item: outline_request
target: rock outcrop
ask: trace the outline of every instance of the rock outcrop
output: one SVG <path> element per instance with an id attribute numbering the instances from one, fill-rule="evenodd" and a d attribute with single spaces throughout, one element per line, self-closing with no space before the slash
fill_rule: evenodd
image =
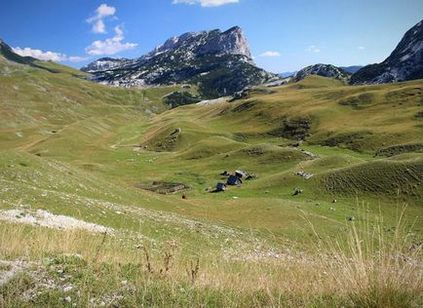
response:
<path id="1" fill-rule="evenodd" d="M 316 75 L 324 77 L 333 78 L 344 81 L 349 81 L 350 74 L 340 68 L 330 64 L 316 64 L 304 68 L 296 73 L 292 79 L 297 82 L 306 78 L 311 75 Z"/>
<path id="2" fill-rule="evenodd" d="M 354 74 L 351 78 L 351 84 L 376 84 L 396 82 L 419 79 L 423 79 L 423 21 L 421 21 L 408 31 L 406 33 L 395 49 L 387 59 L 381 63 L 366 66 Z"/>
<path id="3" fill-rule="evenodd" d="M 186 33 L 180 36 L 168 39 L 164 44 L 157 47 L 149 53 L 135 60 L 103 58 L 96 61 L 81 69 L 92 74 L 92 79 L 103 84 L 126 87 L 166 85 L 178 83 L 189 83 L 198 85 L 203 97 L 208 98 L 230 95 L 247 87 L 260 84 L 279 79 L 279 77 L 255 66 L 245 37 L 240 27 L 235 27 L 223 32 L 219 30 Z"/>

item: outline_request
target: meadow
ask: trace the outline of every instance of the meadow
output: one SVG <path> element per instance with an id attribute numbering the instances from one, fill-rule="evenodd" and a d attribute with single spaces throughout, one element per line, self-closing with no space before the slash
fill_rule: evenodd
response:
<path id="1" fill-rule="evenodd" d="M 298 83 L 272 88 L 257 87 L 247 92 L 242 99 L 202 105 L 191 105 L 170 109 L 162 98 L 175 91 L 197 92 L 178 85 L 145 89 L 122 89 L 103 86 L 87 81 L 85 74 L 51 63 L 39 62 L 37 67 L 12 63 L 0 58 L 0 306 L 11 307 L 39 306 L 202 306 L 417 307 L 423 305 L 422 233 L 423 179 L 423 84 L 421 80 L 388 85 L 350 86 L 328 78 L 310 77 Z M 255 177 L 220 193 L 210 193 L 217 183 L 227 181 L 220 173 L 244 170 Z M 183 184 L 190 188 L 171 194 L 163 194 L 147 189 L 153 182 Z M 46 213 L 63 225 L 50 226 L 42 219 Z M 96 232 L 95 226 L 107 227 L 108 233 Z"/>

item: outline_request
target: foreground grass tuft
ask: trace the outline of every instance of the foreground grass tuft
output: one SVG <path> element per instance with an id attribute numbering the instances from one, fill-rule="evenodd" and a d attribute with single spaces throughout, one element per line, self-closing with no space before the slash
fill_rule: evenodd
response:
<path id="1" fill-rule="evenodd" d="M 245 261 L 225 260 L 218 256 L 202 255 L 189 257 L 181 252 L 175 242 L 167 243 L 158 250 L 147 243 L 137 246 L 126 244 L 123 238 L 77 232 L 63 232 L 11 225 L 0 227 L 1 242 L 0 247 L 1 259 L 15 260 L 19 258 L 31 264 L 0 287 L 0 302 L 5 306 L 52 306 L 72 303 L 78 306 L 115 305 L 123 307 L 140 306 L 200 306 L 259 307 L 263 306 L 362 307 L 416 307 L 423 304 L 423 265 L 422 245 L 413 243 L 401 213 L 393 234 L 385 233 L 383 221 L 370 225 L 364 220 L 351 223 L 347 237 L 328 240 L 317 239 L 315 251 L 295 255 L 290 259 L 278 259 L 263 261 Z"/>

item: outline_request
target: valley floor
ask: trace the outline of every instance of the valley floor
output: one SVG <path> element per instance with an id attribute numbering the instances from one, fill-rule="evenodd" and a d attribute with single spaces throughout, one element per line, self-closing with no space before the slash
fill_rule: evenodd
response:
<path id="1" fill-rule="evenodd" d="M 331 80 L 317 78 L 270 90 L 257 89 L 240 101 L 187 106 L 165 111 L 161 98 L 176 87 L 144 90 L 111 89 L 61 74 L 53 74 L 30 69 L 22 71 L 11 67 L 0 78 L 1 115 L 0 132 L 0 306 L 11 307 L 34 306 L 314 306 L 415 307 L 423 305 L 422 228 L 423 184 L 422 123 L 417 116 L 422 108 L 422 81 L 393 85 L 366 87 L 348 87 Z M 234 172 L 238 168 L 256 176 L 239 186 L 232 186 L 222 193 L 210 193 L 217 183 L 226 181 L 222 171 Z M 161 184 L 190 187 L 172 194 L 162 194 L 155 188 Z"/>

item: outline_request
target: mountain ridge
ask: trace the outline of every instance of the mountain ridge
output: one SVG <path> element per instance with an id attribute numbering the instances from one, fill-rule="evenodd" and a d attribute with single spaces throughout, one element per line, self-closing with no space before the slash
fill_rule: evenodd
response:
<path id="1" fill-rule="evenodd" d="M 249 86 L 256 85 L 278 79 L 278 76 L 255 66 L 251 54 L 246 37 L 240 27 L 235 26 L 225 31 L 217 30 L 194 32 L 188 32 L 178 36 L 170 38 L 147 54 L 133 60 L 102 58 L 80 69 L 93 75 L 92 80 L 105 84 L 123 87 L 169 85 L 177 83 L 188 83 L 198 85 L 203 97 L 215 97 L 232 94 Z"/>
<path id="2" fill-rule="evenodd" d="M 419 79 L 423 78 L 423 20 L 422 20 L 406 32 L 401 40 L 388 58 L 386 58 L 383 62 L 369 65 L 364 67 L 354 74 L 351 79 L 351 84 L 375 84 L 395 82 Z"/>
<path id="3" fill-rule="evenodd" d="M 341 68 L 331 64 L 325 64 L 320 63 L 311 65 L 304 68 L 299 71 L 292 77 L 295 82 L 302 80 L 311 75 L 316 75 L 324 77 L 332 78 L 337 79 L 343 81 L 348 81 L 350 77 L 349 73 Z"/>

